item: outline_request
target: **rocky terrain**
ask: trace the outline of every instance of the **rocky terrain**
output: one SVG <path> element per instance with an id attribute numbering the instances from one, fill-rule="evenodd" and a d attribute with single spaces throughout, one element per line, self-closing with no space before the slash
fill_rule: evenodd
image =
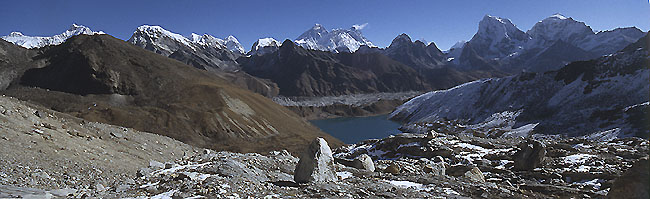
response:
<path id="1" fill-rule="evenodd" d="M 606 197 L 619 198 L 622 191 L 629 191 L 639 196 L 647 196 L 648 169 L 647 157 L 650 143 L 646 139 L 634 138 L 594 140 L 589 137 L 568 137 L 535 135 L 527 138 L 506 138 L 491 136 L 465 128 L 454 122 L 422 124 L 425 133 L 405 133 L 381 139 L 369 140 L 332 150 L 323 139 L 317 139 L 310 144 L 307 150 L 295 156 L 286 151 L 275 151 L 263 154 L 249 153 L 216 152 L 209 150 L 193 155 L 188 155 L 171 163 L 160 164 L 154 163 L 139 170 L 136 177 L 121 185 L 107 188 L 102 191 L 68 190 L 71 195 L 87 194 L 95 197 L 176 198 L 201 197 L 214 198 L 444 198 L 602 198 Z M 633 185 L 637 182 L 646 182 L 639 185 Z"/>
<path id="2" fill-rule="evenodd" d="M 133 183 L 133 179 L 140 168 L 148 166 L 152 162 L 168 162 L 194 153 L 195 148 L 165 136 L 142 132 L 133 129 L 88 121 L 9 97 L 0 96 L 0 160 L 0 198 L 12 198 L 18 196 L 29 198 L 39 195 L 62 196 L 73 193 L 80 197 L 86 192 L 91 193 L 114 189 L 123 184 Z"/>
<path id="3" fill-rule="evenodd" d="M 365 25 L 329 31 L 317 24 L 293 41 L 285 40 L 282 44 L 271 38 L 259 39 L 247 54 L 234 36 L 222 39 L 206 34 L 186 37 L 156 26 L 141 25 L 127 42 L 74 24 L 67 32 L 50 37 L 34 37 L 15 32 L 0 39 L 0 181 L 0 198 L 649 198 L 650 177 L 649 104 L 649 35 L 633 27 L 595 32 L 583 22 L 557 14 L 539 22 L 525 33 L 507 19 L 485 15 L 472 39 L 443 52 L 432 42 L 414 41 L 406 34 L 398 35 L 387 48 L 377 48 L 360 33 Z M 403 124 L 399 134 L 348 145 L 321 131 L 305 120 L 344 116 L 366 116 L 386 113 L 401 104 L 390 116 Z"/>
<path id="4" fill-rule="evenodd" d="M 38 55 L 33 58 L 31 67 L 13 81 L 13 85 L 1 93 L 24 100 L 35 102 L 51 109 L 67 113 L 91 121 L 118 125 L 167 136 L 195 146 L 215 149 L 247 152 L 252 151 L 267 151 L 283 149 L 298 151 L 301 147 L 294 144 L 318 137 L 326 137 L 333 145 L 341 145 L 340 141 L 320 131 L 303 119 L 267 98 L 237 87 L 216 75 L 148 51 L 107 35 L 80 35 L 71 38 L 61 45 L 37 50 Z"/>

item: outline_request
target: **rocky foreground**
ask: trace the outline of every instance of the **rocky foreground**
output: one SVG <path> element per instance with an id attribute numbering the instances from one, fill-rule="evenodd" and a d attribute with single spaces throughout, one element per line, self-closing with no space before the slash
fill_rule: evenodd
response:
<path id="1" fill-rule="evenodd" d="M 648 198 L 648 140 L 633 137 L 618 139 L 601 135 L 589 137 L 532 136 L 527 138 L 501 138 L 466 129 L 459 125 L 449 122 L 444 124 L 428 125 L 425 134 L 405 133 L 382 139 L 369 140 L 332 150 L 323 139 L 316 139 L 305 152 L 297 157 L 286 151 L 276 151 L 265 154 L 220 152 L 205 149 L 200 153 L 187 155 L 173 162 L 150 161 L 149 166 L 140 169 L 129 178 L 110 184 L 87 186 L 72 184 L 60 184 L 59 190 L 37 192 L 44 194 L 63 194 L 69 197 L 144 198 L 348 198 L 593 198 Z M 17 196 L 33 190 L 15 187 L 33 187 L 28 184 L 16 184 L 9 186 L 0 187 L 2 197 Z M 24 178 L 38 178 L 33 175 Z"/>

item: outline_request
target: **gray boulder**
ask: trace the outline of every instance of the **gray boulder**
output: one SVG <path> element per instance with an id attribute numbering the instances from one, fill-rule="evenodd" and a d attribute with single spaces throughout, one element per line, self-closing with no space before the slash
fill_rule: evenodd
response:
<path id="1" fill-rule="evenodd" d="M 371 157 L 366 154 L 362 154 L 354 159 L 352 162 L 353 167 L 359 169 L 360 169 L 368 171 L 373 172 L 375 171 L 375 169 L 374 163 Z"/>
<path id="2" fill-rule="evenodd" d="M 465 172 L 464 176 L 472 181 L 476 182 L 485 183 L 485 178 L 481 171 L 476 167 L 473 167 L 473 168 L 466 172 Z"/>
<path id="3" fill-rule="evenodd" d="M 537 167 L 541 164 L 546 154 L 546 145 L 536 140 L 529 139 L 524 142 L 520 143 L 519 146 L 520 150 L 514 154 L 514 169 L 519 170 L 532 170 Z"/>
<path id="4" fill-rule="evenodd" d="M 308 149 L 302 154 L 294 172 L 294 181 L 298 183 L 315 182 L 324 182 L 337 181 L 338 179 L 334 167 L 334 159 L 332 155 L 332 152 L 326 141 L 322 138 L 316 138 L 310 145 Z"/>

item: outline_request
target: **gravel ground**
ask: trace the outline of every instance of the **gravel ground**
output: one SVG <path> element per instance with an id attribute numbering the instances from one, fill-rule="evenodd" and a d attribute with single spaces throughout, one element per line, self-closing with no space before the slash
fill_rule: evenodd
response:
<path id="1" fill-rule="evenodd" d="M 69 188 L 76 189 L 106 189 L 127 181 L 135 176 L 139 168 L 149 166 L 151 160 L 162 162 L 169 162 L 194 153 L 194 148 L 173 139 L 158 135 L 115 126 L 98 123 L 90 123 L 66 114 L 60 113 L 9 97 L 1 96 L 0 102 L 0 168 L 0 197 L 10 197 L 32 193 L 44 193 L 34 190 L 41 189 L 48 190 Z M 31 190 L 22 188 L 36 188 Z"/>

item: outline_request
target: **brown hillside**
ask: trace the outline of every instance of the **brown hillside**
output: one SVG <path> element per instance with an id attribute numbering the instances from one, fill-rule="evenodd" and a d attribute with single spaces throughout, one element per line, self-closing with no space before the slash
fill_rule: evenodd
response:
<path id="1" fill-rule="evenodd" d="M 88 120 L 124 126 L 168 136 L 196 146 L 242 152 L 288 149 L 293 152 L 301 149 L 307 142 L 318 136 L 325 137 L 332 146 L 342 145 L 340 141 L 320 131 L 290 111 L 262 96 L 249 91 L 237 88 L 216 75 L 148 51 L 107 35 L 81 35 L 71 38 L 63 44 L 47 49 L 34 58 L 35 62 L 46 61 L 45 67 L 29 69 L 24 74 L 20 82 L 21 86 L 15 86 L 3 92 L 21 99 L 37 102 L 58 111 L 67 112 Z"/>

